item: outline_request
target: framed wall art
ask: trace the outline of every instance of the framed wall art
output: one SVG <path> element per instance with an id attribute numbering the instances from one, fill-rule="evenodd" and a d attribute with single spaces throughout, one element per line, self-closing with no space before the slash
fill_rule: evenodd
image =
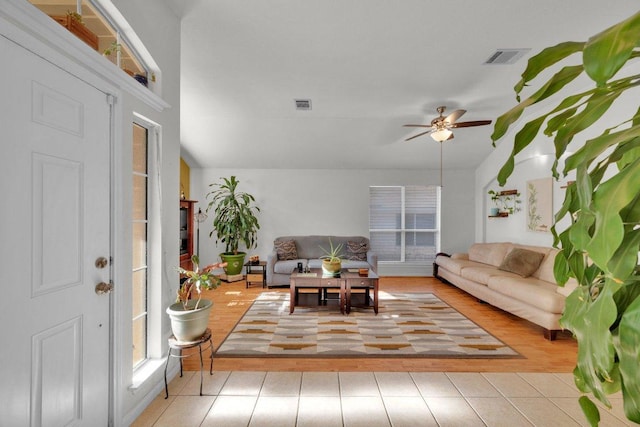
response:
<path id="1" fill-rule="evenodd" d="M 550 232 L 553 219 L 552 177 L 544 178 L 527 181 L 526 195 L 527 219 L 527 230 L 537 232 Z"/>

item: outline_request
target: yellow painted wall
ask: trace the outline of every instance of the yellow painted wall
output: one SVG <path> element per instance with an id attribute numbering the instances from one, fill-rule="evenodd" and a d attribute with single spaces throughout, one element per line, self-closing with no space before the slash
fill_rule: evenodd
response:
<path id="1" fill-rule="evenodd" d="M 184 192 L 185 199 L 190 199 L 190 168 L 188 164 L 180 157 L 180 188 L 181 192 Z"/>

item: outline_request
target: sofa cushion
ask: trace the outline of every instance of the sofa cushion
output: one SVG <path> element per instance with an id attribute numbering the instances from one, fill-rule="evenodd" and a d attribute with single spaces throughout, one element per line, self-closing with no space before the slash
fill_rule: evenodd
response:
<path id="1" fill-rule="evenodd" d="M 555 258 L 559 251 L 558 249 L 552 248 L 547 254 L 541 263 L 540 267 L 538 269 L 532 276 L 542 280 L 550 282 L 555 284 L 555 279 L 553 270 L 554 268 Z"/>
<path id="2" fill-rule="evenodd" d="M 358 261 L 367 261 L 368 242 L 347 241 L 346 248 L 346 254 L 345 258 L 349 260 Z"/>
<path id="3" fill-rule="evenodd" d="M 490 278 L 487 286 L 491 289 L 495 291 L 523 302 L 547 312 L 561 314 L 564 308 L 565 297 L 556 292 L 557 285 L 537 279 L 531 277 L 525 278 L 509 276 L 494 276 Z"/>
<path id="4" fill-rule="evenodd" d="M 466 259 L 455 258 L 455 257 L 438 256 L 436 259 L 436 263 L 441 267 L 457 275 L 461 275 L 462 268 L 469 267 L 478 266 L 479 264 L 473 261 L 470 261 Z"/>
<path id="5" fill-rule="evenodd" d="M 498 267 L 501 270 L 517 274 L 523 277 L 529 277 L 537 270 L 545 255 L 539 252 L 526 249 L 518 248 L 516 247 L 509 252 Z"/>
<path id="6" fill-rule="evenodd" d="M 469 260 L 491 265 L 498 267 L 506 255 L 508 251 L 512 247 L 512 243 L 501 242 L 503 243 L 476 243 L 471 246 L 468 252 L 469 254 Z"/>
<path id="7" fill-rule="evenodd" d="M 294 240 L 277 240 L 273 243 L 277 254 L 278 260 L 294 260 L 298 258 L 297 252 L 296 245 Z"/>
<path id="8" fill-rule="evenodd" d="M 515 278 L 520 277 L 516 275 L 499 270 L 495 267 L 487 266 L 483 264 L 478 264 L 474 266 L 463 267 L 461 271 L 461 276 L 472 281 L 485 285 L 487 285 L 491 277 L 498 275 L 503 275 L 501 276 L 509 275 Z"/>
<path id="9" fill-rule="evenodd" d="M 307 264 L 307 260 L 303 259 L 296 259 L 292 260 L 279 261 L 274 264 L 274 272 L 281 274 L 291 274 L 294 269 L 297 269 L 298 262 L 301 262 L 305 267 Z"/>

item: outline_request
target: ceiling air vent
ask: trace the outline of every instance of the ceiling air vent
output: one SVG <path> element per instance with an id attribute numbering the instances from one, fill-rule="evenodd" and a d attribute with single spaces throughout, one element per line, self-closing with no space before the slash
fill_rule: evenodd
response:
<path id="1" fill-rule="evenodd" d="M 486 60 L 484 64 L 497 65 L 513 64 L 519 60 L 526 53 L 531 49 L 499 49 L 494 53 Z"/>
<path id="2" fill-rule="evenodd" d="M 312 109 L 311 106 L 311 100 L 309 99 L 295 99 L 296 110 L 304 111 L 308 111 Z"/>

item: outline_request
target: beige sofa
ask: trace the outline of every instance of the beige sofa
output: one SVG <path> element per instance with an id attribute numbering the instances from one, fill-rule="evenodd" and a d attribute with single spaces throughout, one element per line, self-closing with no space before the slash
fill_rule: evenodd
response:
<path id="1" fill-rule="evenodd" d="M 499 243 L 477 243 L 472 245 L 467 253 L 438 254 L 434 263 L 434 276 L 459 288 L 485 302 L 543 327 L 545 339 L 554 340 L 558 331 L 562 329 L 559 323 L 563 310 L 566 296 L 578 285 L 574 280 L 561 287 L 556 284 L 553 273 L 554 260 L 558 250 L 553 248 L 534 246 L 526 246 L 505 242 Z M 527 265 L 521 269 L 523 261 Z"/>

